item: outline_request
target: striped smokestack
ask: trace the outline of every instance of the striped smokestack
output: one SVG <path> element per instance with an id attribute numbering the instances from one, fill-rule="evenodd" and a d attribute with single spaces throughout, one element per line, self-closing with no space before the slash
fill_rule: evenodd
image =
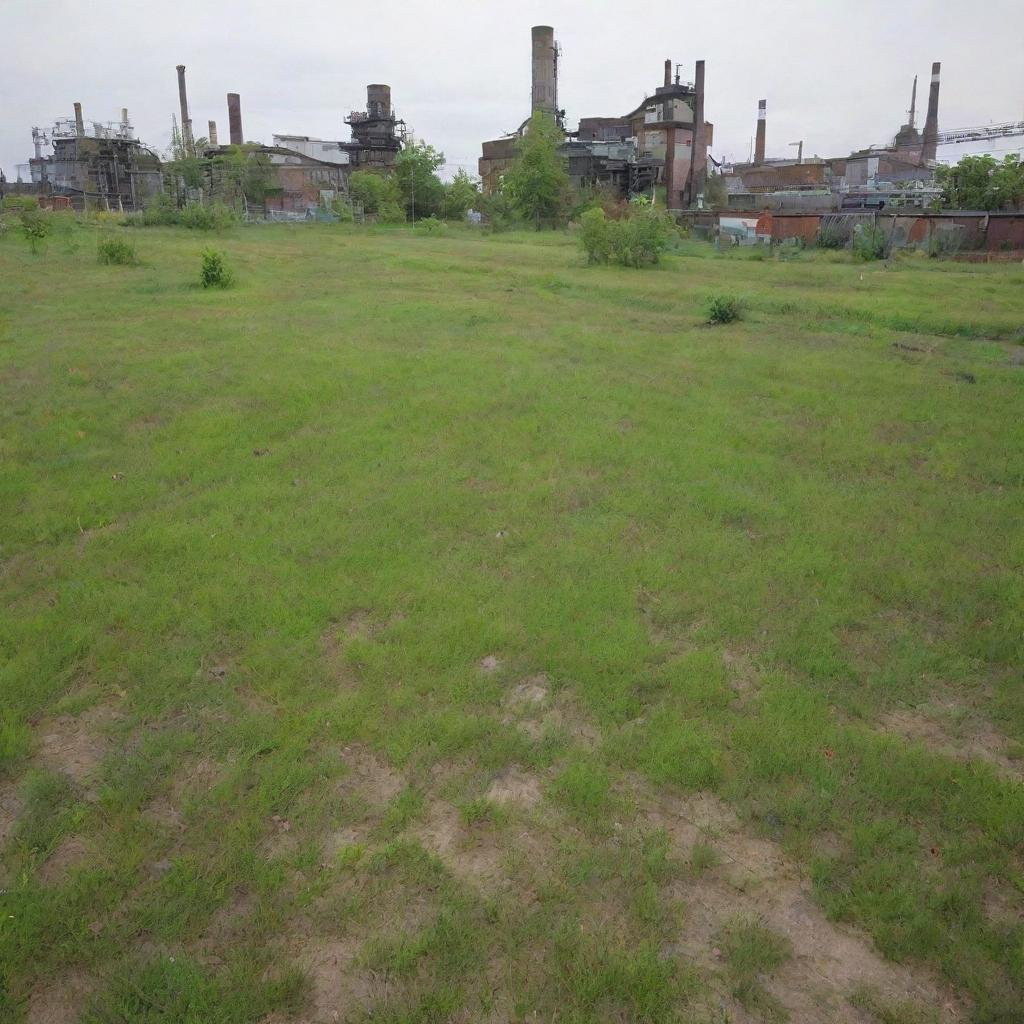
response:
<path id="1" fill-rule="evenodd" d="M 756 132 L 754 159 L 754 164 L 759 165 L 763 164 L 765 160 L 766 128 L 766 99 L 760 99 L 758 106 L 758 116 Z"/>
<path id="2" fill-rule="evenodd" d="M 936 160 L 938 137 L 938 111 L 941 63 L 935 62 L 932 66 L 932 72 L 927 115 L 923 136 L 922 163 L 928 163 Z"/>

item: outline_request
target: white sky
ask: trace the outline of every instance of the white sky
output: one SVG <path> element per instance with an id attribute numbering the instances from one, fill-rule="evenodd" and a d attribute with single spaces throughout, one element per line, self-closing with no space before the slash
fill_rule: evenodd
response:
<path id="1" fill-rule="evenodd" d="M 745 159 L 754 130 L 758 98 L 768 98 L 768 156 L 794 155 L 787 143 L 803 138 L 805 155 L 834 156 L 891 139 L 905 118 L 913 75 L 920 74 L 918 127 L 923 126 L 931 61 L 943 61 L 940 130 L 1024 118 L 1024 8 L 1021 0 L 900 0 L 731 0 L 728 4 L 654 0 L 634 6 L 597 0 L 453 3 L 442 0 L 382 0 L 358 5 L 344 0 L 304 0 L 294 5 L 266 0 L 0 0 L 0 164 L 11 179 L 32 153 L 30 129 L 71 115 L 74 100 L 82 101 L 86 120 L 113 121 L 125 105 L 141 139 L 161 151 L 169 140 L 171 113 L 177 111 L 176 63 L 186 64 L 192 118 L 197 134 L 205 136 L 207 119 L 216 119 L 222 140 L 227 138 L 226 92 L 240 92 L 245 138 L 270 142 L 273 132 L 348 139 L 345 113 L 364 108 L 366 83 L 388 82 L 398 114 L 422 137 L 446 153 L 451 174 L 458 165 L 475 172 L 480 143 L 515 128 L 529 112 L 531 25 L 552 24 L 563 50 L 558 96 L 572 127 L 581 115 L 621 115 L 661 83 L 665 57 L 681 64 L 688 81 L 696 58 L 707 60 L 707 116 L 715 125 L 714 156 Z M 1017 151 L 1024 139 L 997 142 L 994 148 Z M 940 158 L 958 158 L 962 149 L 940 151 Z"/>

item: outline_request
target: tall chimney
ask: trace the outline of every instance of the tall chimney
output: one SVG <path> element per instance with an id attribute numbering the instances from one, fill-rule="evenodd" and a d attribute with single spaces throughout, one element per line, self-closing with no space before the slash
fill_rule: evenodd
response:
<path id="1" fill-rule="evenodd" d="M 531 29 L 532 41 L 532 89 L 531 112 L 542 111 L 557 118 L 557 54 L 553 28 L 549 26 L 535 26 Z"/>
<path id="2" fill-rule="evenodd" d="M 705 121 L 705 60 L 696 61 L 694 87 L 695 91 L 694 110 L 694 122 L 692 147 L 690 203 L 694 203 L 698 195 L 703 193 L 705 185 L 707 162 L 707 137 Z"/>
<path id="3" fill-rule="evenodd" d="M 758 106 L 758 118 L 757 122 L 754 161 L 754 165 L 760 165 L 764 163 L 765 159 L 766 129 L 766 99 L 760 99 Z"/>
<path id="4" fill-rule="evenodd" d="M 935 62 L 932 66 L 932 72 L 927 117 L 925 124 L 923 138 L 922 163 L 926 163 L 936 160 L 938 139 L 938 111 L 941 63 Z"/>
<path id="5" fill-rule="evenodd" d="M 666 59 L 664 65 L 664 87 L 670 87 L 672 83 L 672 64 L 671 59 Z"/>
<path id="6" fill-rule="evenodd" d="M 215 121 L 211 120 L 208 123 L 208 139 L 210 147 L 218 147 L 217 130 L 217 126 Z"/>
<path id="7" fill-rule="evenodd" d="M 909 114 L 908 126 L 913 129 L 916 125 L 916 96 L 917 92 L 918 76 L 915 75 L 912 90 L 912 99 Z"/>
<path id="8" fill-rule="evenodd" d="M 82 109 L 82 106 L 80 102 L 75 102 L 74 107 L 76 127 L 76 135 L 80 138 L 84 137 L 85 133 Z"/>
<path id="9" fill-rule="evenodd" d="M 243 145 L 243 138 L 240 104 L 240 96 L 236 93 L 228 93 L 227 98 L 230 138 L 230 145 Z"/>
<path id="10" fill-rule="evenodd" d="M 185 65 L 176 65 L 181 115 L 182 135 L 183 147 L 187 156 L 195 156 L 191 120 L 189 114 L 185 78 Z"/>
<path id="11" fill-rule="evenodd" d="M 367 112 L 371 118 L 387 119 L 391 118 L 391 93 L 390 86 L 385 84 L 369 84 L 367 88 Z"/>

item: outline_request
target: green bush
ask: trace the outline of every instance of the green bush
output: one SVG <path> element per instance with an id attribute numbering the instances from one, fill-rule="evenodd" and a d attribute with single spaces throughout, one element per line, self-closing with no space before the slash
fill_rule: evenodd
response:
<path id="1" fill-rule="evenodd" d="M 146 226 L 168 226 L 178 223 L 178 211 L 174 200 L 167 194 L 162 191 L 153 196 L 145 206 L 139 218 L 132 222 Z"/>
<path id="2" fill-rule="evenodd" d="M 208 204 L 190 202 L 179 212 L 178 221 L 182 226 L 196 230 L 215 230 L 220 231 L 230 227 L 235 223 L 236 218 L 234 212 L 222 203 L 215 202 Z"/>
<path id="3" fill-rule="evenodd" d="M 51 232 L 52 222 L 50 215 L 45 211 L 39 209 L 38 205 L 34 207 L 22 208 L 19 227 L 23 237 L 28 241 L 33 253 L 38 252 L 39 246 Z"/>
<path id="4" fill-rule="evenodd" d="M 610 259 L 612 250 L 611 241 L 611 226 L 604 209 L 597 207 L 585 211 L 580 218 L 581 229 L 580 240 L 589 264 L 607 263 Z"/>
<path id="5" fill-rule="evenodd" d="M 417 227 L 428 233 L 442 233 L 446 230 L 447 224 L 432 215 L 419 221 Z"/>
<path id="6" fill-rule="evenodd" d="M 38 209 L 39 205 L 37 197 L 32 196 L 11 195 L 4 197 L 0 203 L 0 210 L 17 213 L 27 210 L 33 210 Z"/>
<path id="7" fill-rule="evenodd" d="M 706 308 L 708 316 L 707 323 L 714 325 L 727 324 L 742 319 L 742 301 L 734 296 L 722 295 L 717 295 L 709 297 Z"/>
<path id="8" fill-rule="evenodd" d="M 609 220 L 603 209 L 593 208 L 582 215 L 580 241 L 590 263 L 618 262 L 624 266 L 635 267 L 656 263 L 669 244 L 674 232 L 674 226 L 669 216 L 646 205 L 636 204 L 627 217 L 617 221 Z"/>
<path id="9" fill-rule="evenodd" d="M 864 261 L 873 261 L 886 258 L 889 249 L 888 242 L 884 230 L 874 225 L 862 224 L 855 231 L 853 241 L 853 253 L 856 259 Z"/>
<path id="10" fill-rule="evenodd" d="M 223 254 L 211 248 L 206 248 L 203 252 L 201 258 L 201 270 L 200 275 L 201 283 L 204 288 L 216 287 L 227 288 L 233 283 L 233 276 L 227 265 Z"/>
<path id="11" fill-rule="evenodd" d="M 118 237 L 107 237 L 99 240 L 97 247 L 97 256 L 99 264 L 112 265 L 130 265 L 137 262 L 135 246 L 126 240 Z"/>

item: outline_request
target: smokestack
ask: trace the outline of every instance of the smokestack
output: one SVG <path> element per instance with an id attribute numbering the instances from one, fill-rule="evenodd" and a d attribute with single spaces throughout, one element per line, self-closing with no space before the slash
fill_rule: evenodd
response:
<path id="1" fill-rule="evenodd" d="M 671 59 L 666 59 L 664 65 L 664 87 L 670 87 L 672 83 L 672 64 Z"/>
<path id="2" fill-rule="evenodd" d="M 932 66 L 932 72 L 927 116 L 924 129 L 922 157 L 922 163 L 927 163 L 936 159 L 937 153 L 938 131 L 938 112 L 941 62 L 935 62 Z"/>
<path id="3" fill-rule="evenodd" d="M 758 106 L 758 118 L 757 122 L 754 161 L 754 165 L 760 165 L 764 163 L 765 159 L 766 127 L 766 99 L 760 99 Z"/>
<path id="4" fill-rule="evenodd" d="M 918 76 L 915 75 L 912 90 L 912 99 L 909 114 L 909 119 L 908 124 L 910 128 L 914 128 L 916 120 L 916 97 L 918 80 Z"/>
<path id="5" fill-rule="evenodd" d="M 390 86 L 385 84 L 372 84 L 367 86 L 367 112 L 371 118 L 387 119 L 391 117 L 391 93 Z"/>
<path id="6" fill-rule="evenodd" d="M 189 114 L 185 78 L 185 65 L 176 65 L 178 80 L 178 85 L 181 116 L 183 147 L 187 156 L 195 155 L 191 121 Z"/>
<path id="7" fill-rule="evenodd" d="M 532 41 L 532 89 L 531 112 L 542 111 L 557 118 L 557 54 L 553 28 L 549 26 L 535 26 L 531 29 Z"/>
<path id="8" fill-rule="evenodd" d="M 80 102 L 75 102 L 74 107 L 76 127 L 76 135 L 80 138 L 84 137 L 85 133 L 82 109 L 82 106 Z"/>
<path id="9" fill-rule="evenodd" d="M 228 93 L 227 98 L 230 138 L 231 145 L 243 145 L 243 138 L 240 104 L 240 96 L 236 93 Z"/>
<path id="10" fill-rule="evenodd" d="M 696 202 L 696 197 L 704 191 L 706 177 L 707 157 L 707 138 L 705 120 L 705 61 L 700 60 L 696 62 L 694 84 L 695 90 L 693 143 L 691 170 L 692 177 L 690 202 Z"/>
<path id="11" fill-rule="evenodd" d="M 211 147 L 218 147 L 217 130 L 217 126 L 215 121 L 211 120 L 208 123 L 208 140 Z"/>

